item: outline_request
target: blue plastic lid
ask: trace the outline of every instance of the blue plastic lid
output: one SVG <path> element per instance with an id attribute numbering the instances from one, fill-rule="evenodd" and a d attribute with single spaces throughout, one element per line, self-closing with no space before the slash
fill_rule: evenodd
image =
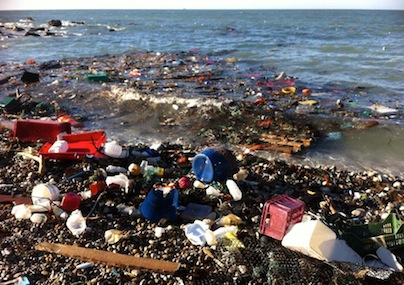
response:
<path id="1" fill-rule="evenodd" d="M 198 180 L 209 183 L 213 181 L 214 175 L 214 168 L 210 159 L 206 154 L 200 153 L 195 156 L 192 162 L 192 167 L 195 175 Z"/>

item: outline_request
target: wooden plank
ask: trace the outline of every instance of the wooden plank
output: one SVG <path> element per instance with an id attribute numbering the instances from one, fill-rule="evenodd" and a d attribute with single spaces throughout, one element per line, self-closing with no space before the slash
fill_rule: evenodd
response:
<path id="1" fill-rule="evenodd" d="M 100 250 L 85 248 L 77 246 L 66 245 L 57 243 L 50 243 L 44 242 L 36 245 L 34 249 L 49 252 L 96 263 L 101 263 L 113 266 L 125 267 L 135 269 L 140 269 L 157 272 L 167 273 L 171 274 L 177 271 L 180 267 L 180 263 L 154 259 L 137 257 L 128 255 Z"/>

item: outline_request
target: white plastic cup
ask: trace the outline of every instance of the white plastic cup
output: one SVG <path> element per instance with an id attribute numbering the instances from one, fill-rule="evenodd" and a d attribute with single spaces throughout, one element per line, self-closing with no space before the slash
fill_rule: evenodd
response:
<path id="1" fill-rule="evenodd" d="M 226 185 L 234 201 L 238 201 L 242 199 L 242 193 L 240 189 L 234 180 L 230 179 L 229 178 L 226 182 Z"/>

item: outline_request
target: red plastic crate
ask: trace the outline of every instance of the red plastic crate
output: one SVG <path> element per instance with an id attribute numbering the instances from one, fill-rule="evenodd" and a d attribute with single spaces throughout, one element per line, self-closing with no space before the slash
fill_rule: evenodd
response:
<path id="1" fill-rule="evenodd" d="M 259 232 L 264 235 L 266 235 L 278 240 L 282 240 L 289 226 L 299 222 L 301 222 L 305 209 L 305 205 L 303 201 L 296 199 L 292 198 L 287 195 L 281 195 L 279 196 L 267 201 L 266 202 L 263 209 L 263 213 L 261 219 Z"/>
<path id="2" fill-rule="evenodd" d="M 71 134 L 71 124 L 67 122 L 61 122 L 48 120 L 28 119 L 24 120 L 17 120 L 14 124 L 14 129 L 12 134 L 11 139 L 17 139 L 21 141 L 28 142 L 43 141 L 52 143 L 57 140 L 57 136 L 62 133 Z"/>
<path id="3" fill-rule="evenodd" d="M 99 152 L 102 146 L 106 141 L 106 135 L 104 131 L 94 131 L 92 132 L 86 132 L 74 134 L 67 134 L 62 136 L 62 139 L 68 143 L 68 149 L 66 152 L 52 153 L 48 152 L 51 147 L 53 143 L 47 143 L 43 145 L 39 152 L 43 157 L 48 159 L 69 160 L 76 160 L 81 159 L 87 155 L 92 155 L 96 157 L 104 157 L 104 155 Z"/>

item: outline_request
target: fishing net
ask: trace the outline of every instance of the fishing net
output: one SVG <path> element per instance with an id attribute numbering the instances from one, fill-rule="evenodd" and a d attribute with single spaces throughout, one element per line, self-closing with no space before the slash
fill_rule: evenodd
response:
<path id="1" fill-rule="evenodd" d="M 404 284 L 404 279 L 402 279 L 402 275 L 386 269 L 367 267 L 357 264 L 342 262 L 324 262 L 307 256 L 298 252 L 285 248 L 277 241 L 268 239 L 264 242 L 252 239 L 241 240 L 236 238 L 222 238 L 212 252 L 216 259 L 215 270 L 206 275 L 194 280 L 191 284 L 257 284 L 280 285 L 313 284 L 341 284 L 345 285 L 368 284 Z"/>

